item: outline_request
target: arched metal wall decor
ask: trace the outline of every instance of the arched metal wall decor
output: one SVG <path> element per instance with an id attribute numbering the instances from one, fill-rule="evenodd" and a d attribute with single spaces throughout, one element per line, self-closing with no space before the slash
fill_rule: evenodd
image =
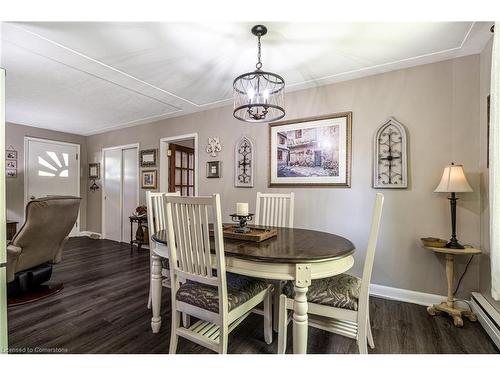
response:
<path id="1" fill-rule="evenodd" d="M 235 147 L 235 187 L 254 187 L 254 147 L 252 142 L 249 138 L 244 136 L 245 137 L 240 138 Z"/>
<path id="2" fill-rule="evenodd" d="M 407 149 L 407 138 L 406 127 L 393 118 L 391 118 L 380 126 L 377 131 L 374 138 L 374 157 L 373 188 L 383 188 L 404 189 L 408 187 L 408 172 Z"/>

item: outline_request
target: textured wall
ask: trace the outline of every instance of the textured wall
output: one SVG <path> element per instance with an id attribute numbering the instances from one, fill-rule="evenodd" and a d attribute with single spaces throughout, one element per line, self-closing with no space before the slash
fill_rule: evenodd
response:
<path id="1" fill-rule="evenodd" d="M 6 192 L 7 214 L 7 219 L 17 220 L 22 224 L 24 213 L 24 137 L 28 136 L 72 143 L 80 144 L 80 164 L 81 168 L 80 175 L 80 194 L 82 199 L 81 203 L 80 218 L 80 231 L 86 230 L 87 200 L 87 154 L 85 138 L 86 137 L 82 136 L 15 124 L 7 123 L 6 126 L 5 143 L 7 149 L 11 144 L 14 149 L 18 151 L 18 174 L 17 178 L 6 178 Z"/>
<path id="2" fill-rule="evenodd" d="M 376 128 L 391 115 L 406 125 L 409 132 L 410 187 L 406 190 L 385 190 L 386 201 L 383 216 L 379 244 L 372 281 L 377 284 L 431 293 L 445 294 L 446 286 L 443 259 L 421 248 L 419 238 L 431 235 L 448 238 L 450 232 L 449 203 L 444 194 L 432 193 L 440 179 L 444 166 L 453 161 L 463 165 L 475 193 L 463 194 L 458 204 L 458 233 L 462 243 L 480 246 L 480 192 L 479 55 L 475 55 L 290 93 L 286 97 L 287 119 L 298 118 L 347 111 L 353 111 L 352 174 L 352 188 L 268 188 L 268 126 L 264 124 L 247 124 L 234 119 L 230 106 L 87 137 L 88 162 L 100 162 L 102 147 L 139 142 L 142 149 L 159 146 L 159 138 L 197 132 L 200 141 L 199 180 L 200 195 L 221 192 L 224 216 L 234 211 L 234 203 L 248 201 L 253 208 L 257 191 L 296 192 L 296 226 L 332 232 L 345 236 L 353 241 L 357 248 L 354 273 L 360 274 L 364 257 L 375 191 L 372 187 L 372 139 Z M 250 136 L 256 145 L 256 170 L 255 187 L 251 189 L 235 188 L 233 181 L 234 146 L 242 135 Z M 207 137 L 219 136 L 224 148 L 217 159 L 223 162 L 223 177 L 219 179 L 205 179 L 205 162 L 212 159 L 204 152 Z M 88 230 L 101 232 L 101 191 L 88 194 Z M 462 295 L 479 288 L 478 264 L 475 260 L 463 282 Z M 457 272 L 462 271 L 465 259 L 460 259 L 457 264 Z M 140 198 L 144 202 L 144 190 Z"/>

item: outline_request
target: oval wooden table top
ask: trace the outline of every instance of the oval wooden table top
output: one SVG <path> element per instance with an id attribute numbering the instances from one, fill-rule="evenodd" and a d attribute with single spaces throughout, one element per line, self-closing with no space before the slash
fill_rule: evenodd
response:
<path id="1" fill-rule="evenodd" d="M 354 252 L 355 248 L 351 241 L 343 237 L 333 234 L 313 230 L 294 228 L 277 228 L 277 236 L 260 242 L 247 241 L 234 239 L 224 238 L 225 255 L 246 259 L 261 261 L 272 263 L 306 263 L 322 261 L 345 257 L 350 255 Z M 166 230 L 161 230 L 152 236 L 153 240 L 162 244 L 167 245 L 167 234 Z M 212 247 L 213 245 L 213 237 L 210 237 Z"/>

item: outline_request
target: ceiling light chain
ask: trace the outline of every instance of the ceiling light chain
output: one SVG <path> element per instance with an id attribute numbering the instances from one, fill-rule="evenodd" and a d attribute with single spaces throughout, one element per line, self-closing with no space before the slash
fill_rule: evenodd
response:
<path id="1" fill-rule="evenodd" d="M 258 61 L 256 65 L 257 70 L 260 70 L 262 68 L 261 55 L 261 36 L 259 33 L 258 38 L 258 56 L 257 54 Z"/>

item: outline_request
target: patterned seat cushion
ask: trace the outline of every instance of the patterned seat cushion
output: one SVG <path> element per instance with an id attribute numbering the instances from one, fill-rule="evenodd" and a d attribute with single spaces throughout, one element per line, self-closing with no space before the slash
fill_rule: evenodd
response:
<path id="1" fill-rule="evenodd" d="M 341 274 L 328 278 L 312 280 L 311 285 L 308 290 L 307 295 L 308 302 L 335 307 L 353 310 L 358 310 L 358 302 L 360 291 L 361 279 L 347 274 Z M 292 282 L 287 282 L 282 292 L 289 298 L 294 298 L 294 286 Z"/>
<path id="2" fill-rule="evenodd" d="M 228 301 L 228 311 L 230 311 L 246 302 L 259 293 L 267 288 L 268 284 L 263 280 L 243 276 L 230 273 L 226 274 Z M 215 313 L 219 313 L 219 307 L 218 288 L 213 286 L 203 284 L 191 281 L 181 285 L 176 295 L 177 300 Z"/>

